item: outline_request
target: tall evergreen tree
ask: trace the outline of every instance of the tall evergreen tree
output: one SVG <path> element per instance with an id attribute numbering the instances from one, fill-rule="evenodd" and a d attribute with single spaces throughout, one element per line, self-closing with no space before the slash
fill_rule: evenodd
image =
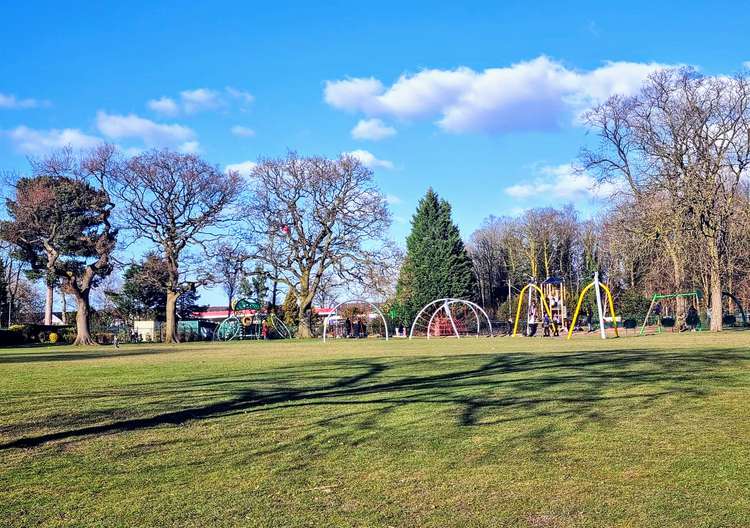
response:
<path id="1" fill-rule="evenodd" d="M 0 257 L 0 328 L 5 327 L 8 323 L 9 295 L 6 273 L 6 268 L 4 260 Z"/>
<path id="2" fill-rule="evenodd" d="M 401 317 L 409 322 L 413 319 L 420 308 L 429 302 L 442 297 L 469 298 L 474 294 L 475 280 L 471 260 L 465 248 L 458 228 L 452 221 L 450 204 L 430 189 L 419 203 L 416 213 L 412 219 L 412 230 L 407 239 L 407 254 L 401 269 L 397 287 L 397 302 Z"/>

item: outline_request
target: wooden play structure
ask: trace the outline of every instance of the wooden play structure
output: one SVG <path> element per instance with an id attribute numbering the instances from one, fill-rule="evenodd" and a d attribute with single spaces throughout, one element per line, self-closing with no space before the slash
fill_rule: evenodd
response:
<path id="1" fill-rule="evenodd" d="M 519 295 L 513 331 L 512 336 L 518 335 L 518 329 L 521 315 L 521 311 L 525 296 L 527 301 L 526 335 L 529 335 L 530 326 L 540 323 L 543 315 L 540 317 L 536 310 L 540 304 L 549 318 L 552 326 L 556 333 L 558 324 L 555 321 L 554 315 L 547 300 L 547 297 L 543 288 L 536 283 L 532 281 L 522 288 Z M 554 284 L 550 283 L 548 291 L 552 292 Z M 562 322 L 562 319 L 557 320 Z"/>

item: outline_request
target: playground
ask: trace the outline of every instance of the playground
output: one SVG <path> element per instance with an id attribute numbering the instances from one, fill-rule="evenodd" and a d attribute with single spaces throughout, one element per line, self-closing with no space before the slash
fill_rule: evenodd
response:
<path id="1" fill-rule="evenodd" d="M 4 526 L 368 526 L 669 527 L 750 525 L 750 421 L 746 413 L 750 390 L 750 355 L 746 333 L 738 330 L 714 334 L 706 332 L 670 333 L 602 340 L 597 333 L 557 339 L 500 338 L 474 339 L 249 340 L 171 345 L 123 345 L 120 349 L 59 347 L 0 349 L 0 396 L 4 403 L 0 420 L 0 515 Z"/>

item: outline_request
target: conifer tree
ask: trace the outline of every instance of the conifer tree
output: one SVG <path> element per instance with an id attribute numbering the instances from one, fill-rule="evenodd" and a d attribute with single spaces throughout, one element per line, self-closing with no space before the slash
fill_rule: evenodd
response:
<path id="1" fill-rule="evenodd" d="M 6 278 L 6 269 L 4 260 L 0 257 L 0 328 L 5 327 L 8 322 L 9 299 L 8 284 Z"/>
<path id="2" fill-rule="evenodd" d="M 289 289 L 282 306 L 283 315 L 284 321 L 287 325 L 296 326 L 299 324 L 298 304 L 297 297 L 293 289 Z"/>
<path id="3" fill-rule="evenodd" d="M 419 204 L 416 212 L 412 219 L 412 230 L 407 239 L 407 254 L 401 269 L 397 287 L 397 305 L 402 317 L 408 321 L 413 320 L 418 310 L 429 302 L 442 297 L 469 298 L 474 294 L 475 280 L 471 260 L 465 248 L 458 228 L 452 221 L 450 204 L 441 198 L 430 188 Z"/>

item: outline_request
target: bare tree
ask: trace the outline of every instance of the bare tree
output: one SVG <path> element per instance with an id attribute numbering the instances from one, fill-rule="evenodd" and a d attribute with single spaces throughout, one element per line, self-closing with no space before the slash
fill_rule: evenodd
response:
<path id="1" fill-rule="evenodd" d="M 234 299 L 242 280 L 248 275 L 247 264 L 252 256 L 248 251 L 244 249 L 245 242 L 240 240 L 236 240 L 233 242 L 222 241 L 213 246 L 212 252 L 215 264 L 214 269 L 214 274 L 217 281 L 222 287 L 227 297 L 228 305 L 228 310 L 231 310 Z"/>
<path id="2" fill-rule="evenodd" d="M 627 98 L 617 97 L 594 109 L 587 115 L 587 120 L 602 141 L 597 151 L 584 151 L 583 158 L 586 168 L 597 171 L 601 179 L 619 179 L 625 181 L 640 207 L 648 201 L 658 199 L 668 205 L 677 225 L 667 225 L 679 234 L 686 233 L 700 241 L 705 255 L 709 283 L 712 331 L 720 331 L 722 327 L 722 288 L 724 240 L 727 234 L 741 181 L 750 167 L 750 85 L 745 77 L 703 77 L 691 70 L 665 70 L 652 75 L 639 94 Z M 683 260 L 676 254 L 675 262 Z"/>
<path id="3" fill-rule="evenodd" d="M 278 271 L 278 280 L 294 292 L 298 302 L 299 337 L 311 337 L 308 315 L 322 282 L 329 271 L 345 282 L 363 284 L 371 274 L 370 269 L 384 264 L 385 257 L 382 249 L 390 222 L 390 215 L 384 197 L 375 184 L 372 171 L 365 167 L 355 158 L 348 156 L 335 160 L 318 157 L 302 158 L 291 152 L 286 158 L 262 160 L 252 172 L 252 190 L 247 206 L 250 229 L 259 241 L 258 260 L 272 269 Z"/>
<path id="4" fill-rule="evenodd" d="M 117 181 L 116 192 L 126 215 L 126 224 L 136 236 L 147 239 L 159 248 L 167 265 L 166 298 L 166 342 L 178 342 L 176 315 L 178 298 L 183 294 L 211 281 L 209 271 L 204 269 L 190 277 L 184 266 L 185 257 L 193 247 L 217 240 L 222 230 L 235 218 L 233 206 L 239 195 L 241 178 L 237 172 L 225 173 L 193 154 L 180 154 L 166 150 L 153 150 L 132 158 L 120 173 Z"/>

